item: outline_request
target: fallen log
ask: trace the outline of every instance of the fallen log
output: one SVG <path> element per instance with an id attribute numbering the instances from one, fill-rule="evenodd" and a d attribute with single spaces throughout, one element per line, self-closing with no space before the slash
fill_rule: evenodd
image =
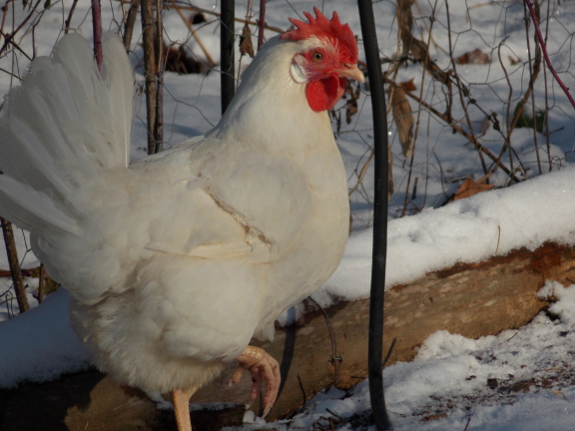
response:
<path id="1" fill-rule="evenodd" d="M 547 243 L 532 252 L 526 249 L 515 250 L 504 256 L 496 256 L 482 263 L 460 264 L 429 274 L 411 283 L 393 286 L 386 294 L 384 351 L 388 351 L 394 340 L 387 364 L 412 360 L 417 352 L 417 347 L 434 331 L 445 330 L 472 338 L 496 334 L 504 330 L 517 328 L 527 323 L 549 303 L 534 296 L 547 280 L 555 280 L 567 286 L 575 281 L 575 247 Z M 322 312 L 310 303 L 303 320 L 287 328 L 278 328 L 275 342 L 258 344 L 280 361 L 283 380 L 280 396 L 268 419 L 272 420 L 290 416 L 304 403 L 323 389 L 332 385 L 347 389 L 367 377 L 367 340 L 369 303 L 366 299 L 350 302 L 341 301 Z M 66 429 L 72 431 L 88 429 L 105 431 L 118 430 L 151 430 L 169 429 L 173 426 L 171 414 L 157 410 L 154 403 L 139 391 L 121 386 L 99 373 L 92 371 L 64 377 L 58 381 L 35 385 L 23 385 L 18 389 L 0 391 L 0 427 L 4 430 Z M 231 372 L 231 367 L 217 380 L 194 395 L 191 403 L 246 402 L 251 382 L 248 378 L 230 389 L 226 386 Z M 224 424 L 232 424 L 241 421 L 243 409 L 238 407 L 219 412 L 194 412 L 194 431 L 217 429 Z M 40 419 L 36 429 L 28 413 L 31 408 Z M 70 388 L 74 387 L 74 396 L 67 396 Z M 209 424 L 207 418 L 221 417 Z M 31 401 L 36 395 L 39 403 Z"/>

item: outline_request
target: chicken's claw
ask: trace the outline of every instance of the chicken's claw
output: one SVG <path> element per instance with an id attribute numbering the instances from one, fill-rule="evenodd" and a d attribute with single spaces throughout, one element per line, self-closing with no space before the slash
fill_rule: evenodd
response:
<path id="1" fill-rule="evenodd" d="M 263 403 L 264 411 L 262 417 L 266 417 L 276 401 L 281 380 L 278 362 L 263 349 L 249 345 L 237 359 L 239 364 L 229 381 L 230 386 L 239 382 L 246 370 L 249 370 L 252 376 L 252 380 L 253 384 L 250 393 L 250 399 L 248 407 L 255 401 L 261 392 L 262 378 L 265 383 L 266 387 Z"/>

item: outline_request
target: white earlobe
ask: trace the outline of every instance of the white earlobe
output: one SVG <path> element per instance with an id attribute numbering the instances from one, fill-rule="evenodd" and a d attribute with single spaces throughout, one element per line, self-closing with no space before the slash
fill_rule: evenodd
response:
<path id="1" fill-rule="evenodd" d="M 297 61 L 293 61 L 290 68 L 290 74 L 293 80 L 297 83 L 301 84 L 306 82 L 307 78 L 305 70 Z"/>

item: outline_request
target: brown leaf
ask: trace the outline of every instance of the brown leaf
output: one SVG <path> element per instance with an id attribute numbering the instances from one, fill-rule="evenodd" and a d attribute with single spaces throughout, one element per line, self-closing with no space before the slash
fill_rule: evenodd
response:
<path id="1" fill-rule="evenodd" d="M 169 47 L 164 43 L 162 54 L 165 59 L 165 70 L 169 72 L 175 72 L 179 74 L 185 74 L 202 73 L 205 69 L 205 65 L 188 55 L 183 46 L 175 47 Z"/>
<path id="2" fill-rule="evenodd" d="M 443 413 L 438 413 L 440 414 L 429 415 L 424 417 L 419 421 L 425 422 L 429 421 L 442 419 L 447 417 L 447 414 Z"/>
<path id="3" fill-rule="evenodd" d="M 399 140 L 402 147 L 402 153 L 406 159 L 410 156 L 411 152 L 414 134 L 414 125 L 415 121 L 412 112 L 411 107 L 407 98 L 405 92 L 401 86 L 393 85 L 395 86 L 390 86 L 390 103 L 392 107 L 392 115 L 398 131 Z"/>
<path id="4" fill-rule="evenodd" d="M 416 38 L 412 38 L 411 43 L 410 49 L 412 54 L 415 59 L 420 61 L 424 66 L 425 70 L 432 75 L 434 79 L 445 84 L 449 83 L 449 75 L 441 70 L 437 64 L 432 60 L 428 51 L 428 47 L 426 43 Z"/>
<path id="5" fill-rule="evenodd" d="M 357 101 L 361 95 L 361 91 L 358 85 L 354 92 L 354 86 L 352 81 L 348 81 L 348 83 L 344 91 L 344 96 L 351 96 L 347 100 L 345 108 L 346 108 L 346 123 L 349 124 L 351 123 L 351 119 L 358 111 L 358 103 Z"/>
<path id="6" fill-rule="evenodd" d="M 429 57 L 428 54 L 428 47 L 426 43 L 415 38 L 413 38 L 411 42 L 410 50 L 415 59 L 416 59 L 423 62 Z"/>
<path id="7" fill-rule="evenodd" d="M 188 19 L 188 23 L 191 25 L 195 25 L 207 22 L 207 20 L 202 12 L 195 12 L 190 15 Z"/>
<path id="8" fill-rule="evenodd" d="M 414 83 L 414 78 L 412 78 L 412 79 L 408 81 L 401 82 L 397 85 L 400 86 L 404 91 L 408 91 L 411 92 L 416 90 L 417 88 L 415 84 Z"/>
<path id="9" fill-rule="evenodd" d="M 510 62 L 511 65 L 513 66 L 521 62 L 521 60 L 510 55 L 509 54 L 508 58 Z"/>
<path id="10" fill-rule="evenodd" d="M 513 384 L 509 389 L 509 390 L 513 392 L 517 392 L 526 393 L 530 391 L 531 386 L 535 385 L 537 383 L 535 379 L 529 379 L 531 380 L 520 381 Z"/>
<path id="11" fill-rule="evenodd" d="M 475 50 L 467 52 L 456 59 L 459 64 L 476 64 L 480 65 L 489 63 L 490 60 L 488 55 L 483 52 L 479 49 L 475 49 Z"/>
<path id="12" fill-rule="evenodd" d="M 414 19 L 410 9 L 416 0 L 397 0 L 396 5 L 396 16 L 398 24 L 398 37 L 402 43 L 402 55 L 407 55 L 410 51 L 414 58 L 421 61 L 427 71 L 438 81 L 445 83 L 449 82 L 449 76 L 439 68 L 435 62 L 430 57 L 426 43 L 412 36 Z"/>
<path id="13" fill-rule="evenodd" d="M 563 397 L 565 400 L 566 398 L 565 396 L 564 393 L 559 390 L 551 390 L 552 393 L 557 396 Z"/>
<path id="14" fill-rule="evenodd" d="M 358 111 L 357 101 L 355 99 L 351 99 L 348 103 L 347 105 L 346 112 L 346 123 L 349 124 L 351 123 L 351 117 L 357 113 Z"/>
<path id="15" fill-rule="evenodd" d="M 460 187 L 456 193 L 453 200 L 457 200 L 472 196 L 476 194 L 493 188 L 495 185 L 474 182 L 476 181 L 468 177 Z"/>
<path id="16" fill-rule="evenodd" d="M 397 0 L 396 5 L 396 16 L 398 24 L 398 37 L 402 42 L 402 55 L 406 55 L 409 51 L 411 46 L 413 22 L 413 16 L 411 12 L 411 8 L 415 0 Z"/>
<path id="17" fill-rule="evenodd" d="M 248 55 L 253 59 L 255 55 L 251 37 L 251 32 L 247 23 L 244 26 L 242 33 L 239 40 L 239 47 L 241 55 Z"/>

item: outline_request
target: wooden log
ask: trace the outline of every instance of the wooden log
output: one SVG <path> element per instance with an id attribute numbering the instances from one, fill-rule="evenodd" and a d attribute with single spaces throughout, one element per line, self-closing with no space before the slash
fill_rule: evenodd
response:
<path id="1" fill-rule="evenodd" d="M 575 248 L 548 243 L 531 252 L 525 249 L 515 250 L 505 256 L 496 256 L 483 263 L 463 264 L 432 273 L 412 283 L 395 286 L 386 293 L 384 351 L 389 351 L 392 340 L 396 340 L 387 365 L 400 361 L 411 361 L 414 357 L 418 346 L 431 334 L 438 330 L 444 330 L 472 338 L 496 334 L 507 329 L 519 328 L 529 322 L 548 303 L 534 296 L 548 278 L 568 285 L 575 281 Z M 274 343 L 263 343 L 262 347 L 279 360 L 291 362 L 289 367 L 283 366 L 285 376 L 283 390 L 269 416 L 271 420 L 289 415 L 298 407 L 324 388 L 337 382 L 338 387 L 347 389 L 367 377 L 367 340 L 369 300 L 365 299 L 336 305 L 326 310 L 337 339 L 337 354 L 341 359 L 338 377 L 332 359 L 332 349 L 328 327 L 324 318 L 319 312 L 308 313 L 296 328 L 279 329 Z M 224 390 L 224 382 L 229 374 L 224 373 L 218 381 L 200 391 L 192 398 L 192 402 L 241 401 L 249 389 L 249 382 L 243 382 L 238 387 Z"/>
<path id="2" fill-rule="evenodd" d="M 498 256 L 481 263 L 461 264 L 429 274 L 414 282 L 393 287 L 386 293 L 385 350 L 389 350 L 392 340 L 396 340 L 387 365 L 400 361 L 408 361 L 413 359 L 420 344 L 434 331 L 443 330 L 473 338 L 496 334 L 504 330 L 517 328 L 529 322 L 548 303 L 534 296 L 547 280 L 555 280 L 567 286 L 575 281 L 575 247 L 547 243 L 533 251 L 522 249 L 513 251 L 505 256 Z M 288 416 L 316 393 L 331 385 L 347 389 L 367 377 L 368 299 L 351 302 L 341 302 L 325 310 L 335 336 L 336 346 L 331 342 L 329 326 L 323 314 L 317 308 L 306 314 L 302 322 L 287 328 L 278 328 L 275 342 L 259 344 L 281 362 L 283 381 L 280 397 L 267 419 L 272 420 Z M 129 408 L 148 425 L 144 425 L 139 421 L 140 430 L 156 430 L 165 425 L 171 415 L 155 411 L 154 405 L 138 391 L 119 386 L 109 378 L 105 378 L 83 391 L 90 394 L 92 403 L 79 409 L 70 404 L 66 409 L 55 409 L 52 401 L 34 405 L 34 411 L 41 416 L 40 408 L 67 412 L 63 420 L 71 431 L 81 430 L 101 414 L 105 416 L 111 427 L 98 426 L 101 431 L 130 429 L 122 420 L 123 410 Z M 192 403 L 234 402 L 245 403 L 252 383 L 247 377 L 235 387 L 227 388 L 227 382 L 232 370 L 231 366 L 220 378 L 194 395 Z M 24 412 L 30 408 L 29 398 L 18 390 L 0 392 L 0 419 L 4 416 L 1 409 Z M 6 430 L 34 428 L 18 427 L 18 421 L 12 415 Z M 50 382 L 40 386 L 45 388 L 59 383 Z M 194 429 L 200 431 L 204 419 Z"/>

